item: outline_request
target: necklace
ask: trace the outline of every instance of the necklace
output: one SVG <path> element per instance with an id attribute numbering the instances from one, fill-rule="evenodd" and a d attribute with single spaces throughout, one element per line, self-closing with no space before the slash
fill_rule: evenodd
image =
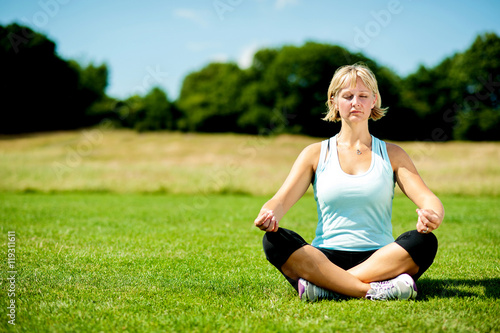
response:
<path id="1" fill-rule="evenodd" d="M 362 152 L 358 147 L 356 150 L 356 154 L 359 155 L 363 154 L 362 153 Z M 340 137 L 342 133 L 339 133 L 337 136 L 337 144 L 338 144 Z"/>

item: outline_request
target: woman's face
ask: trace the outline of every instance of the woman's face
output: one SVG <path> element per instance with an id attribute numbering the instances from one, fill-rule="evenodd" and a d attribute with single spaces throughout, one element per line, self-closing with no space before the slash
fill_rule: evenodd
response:
<path id="1" fill-rule="evenodd" d="M 337 105 L 340 116 L 344 121 L 357 122 L 368 120 L 371 114 L 371 110 L 375 106 L 376 98 L 374 94 L 364 84 L 360 77 L 357 77 L 355 88 L 350 88 L 350 82 L 347 82 L 346 86 L 338 92 Z"/>

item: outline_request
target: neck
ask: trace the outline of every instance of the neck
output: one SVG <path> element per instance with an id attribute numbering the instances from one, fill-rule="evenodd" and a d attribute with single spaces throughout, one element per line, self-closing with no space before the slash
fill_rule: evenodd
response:
<path id="1" fill-rule="evenodd" d="M 368 129 L 367 122 L 364 127 L 363 124 L 359 124 L 359 126 L 353 127 L 355 126 L 350 126 L 344 123 L 342 123 L 341 129 L 337 137 L 337 141 L 347 146 L 355 147 L 360 145 L 371 146 L 371 135 Z"/>

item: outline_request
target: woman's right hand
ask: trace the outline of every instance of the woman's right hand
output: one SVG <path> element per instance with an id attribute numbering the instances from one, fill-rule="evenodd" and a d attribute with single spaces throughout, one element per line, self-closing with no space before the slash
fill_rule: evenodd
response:
<path id="1" fill-rule="evenodd" d="M 263 231 L 270 232 L 277 232 L 279 227 L 279 221 L 286 213 L 303 195 L 307 190 L 316 169 L 321 151 L 321 142 L 310 145 L 303 150 L 296 160 L 287 178 L 279 190 L 272 199 L 265 203 L 259 214 L 255 220 L 254 225 Z"/>
<path id="2" fill-rule="evenodd" d="M 257 218 L 255 219 L 254 224 L 258 228 L 263 231 L 270 232 L 275 232 L 279 229 L 278 225 L 279 223 L 273 211 L 268 209 L 262 208 Z"/>

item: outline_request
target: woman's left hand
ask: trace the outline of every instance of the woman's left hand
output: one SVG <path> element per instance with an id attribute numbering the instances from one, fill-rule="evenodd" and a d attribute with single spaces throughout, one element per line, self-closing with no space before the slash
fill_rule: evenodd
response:
<path id="1" fill-rule="evenodd" d="M 254 225 L 263 231 L 270 232 L 275 232 L 278 230 L 279 226 L 279 222 L 275 215 L 274 211 L 269 209 L 262 208 L 258 216 L 254 221 Z"/>
<path id="2" fill-rule="evenodd" d="M 437 213 L 430 209 L 416 209 L 418 216 L 418 221 L 416 226 L 418 233 L 428 233 L 432 232 L 437 229 L 441 225 L 442 219 Z"/>

